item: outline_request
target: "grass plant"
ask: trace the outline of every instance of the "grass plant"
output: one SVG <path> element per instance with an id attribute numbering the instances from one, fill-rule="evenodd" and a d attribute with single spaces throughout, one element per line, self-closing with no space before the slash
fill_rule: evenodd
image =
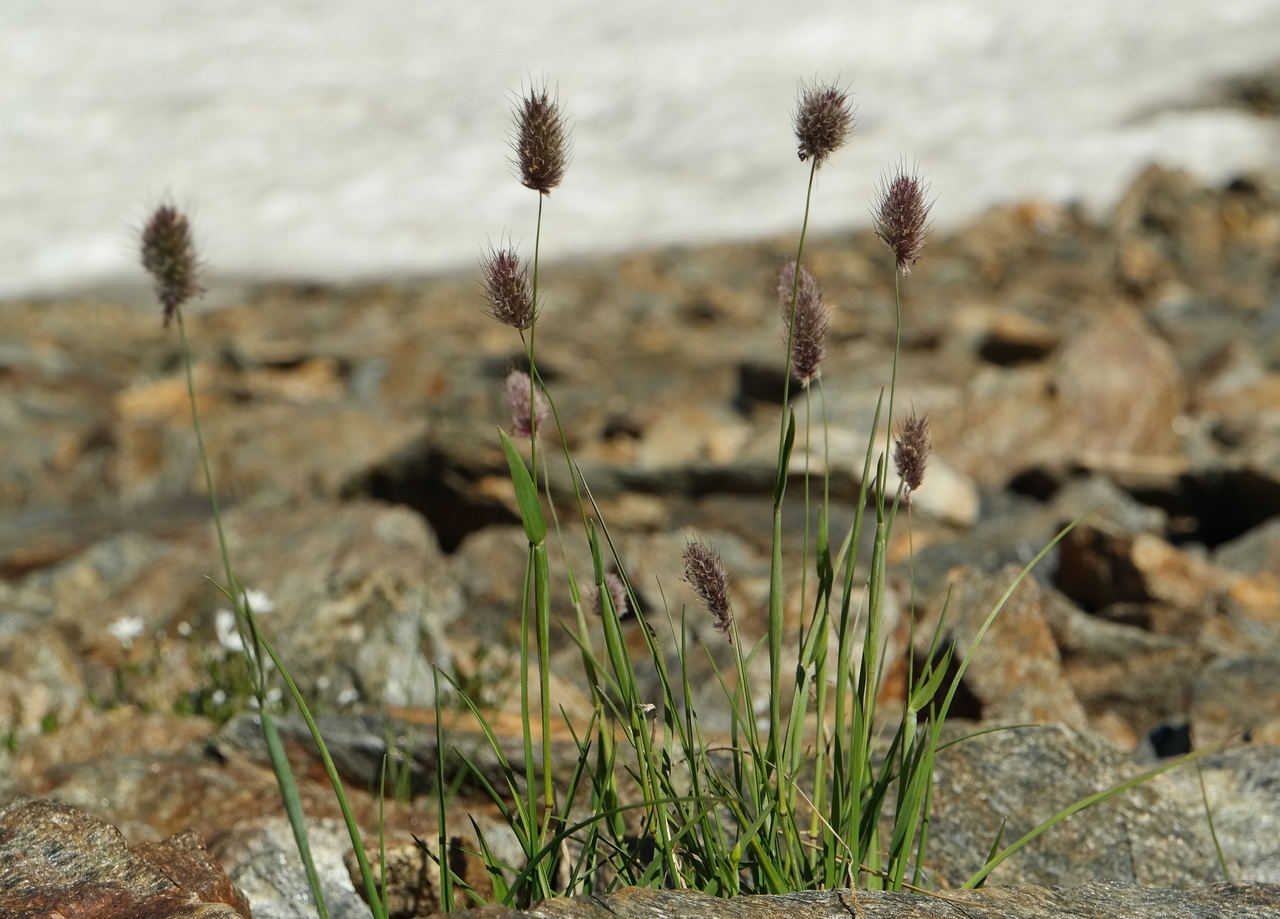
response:
<path id="1" fill-rule="evenodd" d="M 804 257 L 816 179 L 853 132 L 856 119 L 846 91 L 833 83 L 802 84 L 793 125 L 807 181 L 796 257 L 779 272 L 784 378 L 772 496 L 770 575 L 765 635 L 758 645 L 745 645 L 733 605 L 731 578 L 715 548 L 691 534 L 684 552 L 685 577 L 731 650 L 732 668 L 716 675 L 732 710 L 728 743 L 713 747 L 700 726 L 690 683 L 690 655 L 713 655 L 689 642 L 686 617 L 704 613 L 666 608 L 665 622 L 638 628 L 646 652 L 633 656 L 624 637 L 623 618 L 639 604 L 608 526 L 567 446 L 562 450 L 581 534 L 561 524 L 541 436 L 549 424 L 561 446 L 571 441 L 538 365 L 542 215 L 550 194 L 567 176 L 570 131 L 565 113 L 546 85 L 531 87 L 517 99 L 513 147 L 516 176 L 538 196 L 532 258 L 527 263 L 509 243 L 490 250 L 481 269 L 489 314 L 517 333 L 528 367 L 514 369 L 504 382 L 511 432 L 499 432 L 529 548 L 518 605 L 523 764 L 510 762 L 483 708 L 448 672 L 436 674 L 438 853 L 450 852 L 457 829 L 448 825 L 445 751 L 453 747 L 442 717 L 442 690 L 472 714 L 497 757 L 503 781 L 498 788 L 465 755 L 458 753 L 510 825 L 523 855 L 520 864 L 505 864 L 473 825 L 497 902 L 520 908 L 556 895 L 602 892 L 625 885 L 701 890 L 719 896 L 854 887 L 900 890 L 926 886 L 933 769 L 945 720 L 975 648 L 1018 584 L 1070 526 L 1024 568 L 959 661 L 938 624 L 927 654 L 913 661 L 903 705 L 891 713 L 878 709 L 885 669 L 888 547 L 901 510 L 909 529 L 912 494 L 924 485 L 930 446 L 927 420 L 914 414 L 895 425 L 905 279 L 924 252 L 932 202 L 917 168 L 902 161 L 884 174 L 871 209 L 894 281 L 895 339 L 892 372 L 880 397 L 864 455 L 854 522 L 843 534 L 830 532 L 826 407 L 820 367 L 826 352 L 827 309 Z M 200 423 L 182 306 L 199 293 L 199 267 L 186 218 L 168 205 L 158 209 L 142 236 L 143 262 L 155 279 L 166 325 L 176 319 L 197 438 L 224 567 L 220 587 L 236 613 L 264 737 L 321 916 L 327 915 L 293 781 L 268 702 L 268 680 L 281 680 L 312 732 L 344 814 L 367 892 L 379 891 L 334 765 L 302 695 L 263 631 L 230 559 Z M 553 720 L 550 669 L 552 602 L 567 598 L 576 612 L 575 641 L 595 713 L 585 726 L 564 718 L 578 754 L 572 767 L 555 782 L 551 733 Z M 806 533 L 801 559 L 784 558 L 782 518 L 800 437 Z M 1077 804 L 1006 848 L 995 843 L 986 865 L 966 886 L 978 886 L 1002 860 L 1071 813 L 1112 796 L 1165 769 L 1169 764 Z M 441 900 L 446 911 L 478 899 L 440 854 Z M 591 589 L 581 591 L 565 548 L 571 539 L 584 539 L 592 560 Z M 797 633 L 788 642 L 785 598 L 798 577 L 801 612 Z M 569 572 L 567 585 L 552 584 L 548 544 L 559 546 Z M 758 655 L 767 662 L 767 698 L 761 699 L 748 671 Z M 810 458 L 815 437 L 824 451 L 821 489 L 813 488 Z M 642 696 L 641 668 L 657 679 L 659 698 Z M 870 527 L 870 567 L 860 571 L 857 551 Z M 370 904 L 377 919 L 386 917 L 385 903 L 374 894 Z M 803 395 L 803 423 L 797 419 L 795 385 Z M 656 628 L 667 629 L 675 665 Z"/>

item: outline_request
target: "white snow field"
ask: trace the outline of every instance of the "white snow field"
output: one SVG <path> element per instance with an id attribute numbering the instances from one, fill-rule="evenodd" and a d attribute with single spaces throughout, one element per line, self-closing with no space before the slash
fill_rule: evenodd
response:
<path id="1" fill-rule="evenodd" d="M 513 91 L 547 78 L 574 120 L 574 156 L 566 181 L 547 201 L 544 254 L 553 257 L 658 244 L 750 238 L 798 229 L 808 168 L 796 158 L 790 118 L 801 78 L 836 79 L 854 93 L 862 121 L 854 138 L 820 173 L 814 225 L 819 231 L 863 225 L 880 170 L 900 157 L 916 161 L 932 182 L 938 227 L 950 227 L 996 202 L 1034 197 L 1106 208 L 1142 166 L 1154 160 L 1218 181 L 1243 169 L 1280 164 L 1278 123 L 1211 102 L 1222 80 L 1280 62 L 1280 0 L 772 0 L 524 0 L 205 0 L 4 0 L 0 5 L 0 296 L 51 295 L 140 281 L 132 235 L 150 207 L 166 195 L 192 210 L 204 252 L 223 282 L 288 278 L 339 281 L 412 275 L 473 265 L 486 244 L 507 234 L 531 248 L 537 197 L 513 179 L 507 147 Z"/>

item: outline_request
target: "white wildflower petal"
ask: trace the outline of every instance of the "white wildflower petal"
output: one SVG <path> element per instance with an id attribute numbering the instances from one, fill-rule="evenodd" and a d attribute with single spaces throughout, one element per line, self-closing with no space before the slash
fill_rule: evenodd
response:
<path id="1" fill-rule="evenodd" d="M 131 647 L 133 639 L 140 637 L 145 629 L 145 622 L 141 616 L 123 616 L 118 618 L 107 627 L 107 631 L 126 649 Z"/>
<path id="2" fill-rule="evenodd" d="M 348 686 L 341 690 L 337 696 L 336 701 L 339 706 L 345 706 L 350 705 L 359 700 L 360 695 L 358 690 L 354 687 Z"/>
<path id="3" fill-rule="evenodd" d="M 247 589 L 244 594 L 244 604 L 252 609 L 255 614 L 267 614 L 273 612 L 276 608 L 275 604 L 264 591 L 253 589 Z"/>
<path id="4" fill-rule="evenodd" d="M 240 653 L 244 651 L 244 646 L 239 632 L 236 626 L 236 613 L 226 609 L 215 612 L 215 630 L 219 644 L 225 649 L 234 653 Z"/>

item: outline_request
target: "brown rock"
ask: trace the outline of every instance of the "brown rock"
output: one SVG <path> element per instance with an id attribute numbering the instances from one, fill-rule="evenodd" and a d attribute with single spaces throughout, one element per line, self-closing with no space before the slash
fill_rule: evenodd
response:
<path id="1" fill-rule="evenodd" d="M 1185 399 L 1173 354 L 1135 310 L 1118 306 L 1066 340 L 1057 358 L 1053 381 L 1061 422 L 1066 427 L 1055 440 L 1060 445 L 1073 444 L 1072 454 L 1162 455 L 1173 451 L 1176 445 L 1172 423 L 1182 411 Z"/>
<path id="2" fill-rule="evenodd" d="M 1064 672 L 1060 654 L 1046 617 L 1047 593 L 1030 577 L 1018 586 L 977 646 L 963 680 L 977 710 L 953 713 L 996 724 L 1061 723 L 1079 727 L 1087 725 L 1087 717 Z M 967 654 L 985 621 L 1017 577 L 1021 569 L 1011 565 L 992 575 L 975 568 L 962 568 L 952 574 L 944 636 L 953 645 L 956 664 Z M 947 594 L 937 598 L 916 627 L 917 642 L 927 642 L 932 635 Z"/>
<path id="3" fill-rule="evenodd" d="M 1055 576 L 1055 584 L 1089 611 L 1098 611 L 1114 604 L 1135 603 L 1157 603 L 1189 613 L 1201 611 L 1207 597 L 1226 581 L 1222 572 L 1209 563 L 1177 549 L 1161 538 L 1149 533 L 1128 534 L 1113 525 L 1102 522 L 1095 524 L 1086 520 L 1063 539 L 1058 571 Z"/>
<path id="4" fill-rule="evenodd" d="M 132 851 L 116 829 L 70 806 L 53 801 L 23 798 L 0 810 L 0 912 L 11 919 L 33 919 L 61 915 L 98 919 L 160 917 L 167 919 L 252 919 L 247 909 L 237 909 L 245 902 L 207 853 L 200 838 L 190 833 L 157 847 Z"/>
<path id="5" fill-rule="evenodd" d="M 1063 599 L 1046 608 L 1067 679 L 1089 715 L 1106 726 L 1108 735 L 1129 745 L 1164 723 L 1186 723 L 1190 706 L 1192 680 L 1212 654 L 1193 639 L 1179 636 L 1154 634 L 1140 627 L 1111 621 L 1081 611 Z"/>

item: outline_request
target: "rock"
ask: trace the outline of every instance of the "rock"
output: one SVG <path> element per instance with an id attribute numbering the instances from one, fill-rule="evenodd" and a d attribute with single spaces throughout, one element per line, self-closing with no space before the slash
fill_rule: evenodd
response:
<path id="1" fill-rule="evenodd" d="M 1094 524 L 1086 520 L 1062 541 L 1056 584 L 1090 611 L 1101 612 L 1114 605 L 1128 603 L 1159 604 L 1203 619 L 1205 601 L 1225 580 L 1212 565 L 1172 546 L 1160 537 L 1145 532 L 1130 536 L 1104 524 Z M 1193 635 L 1198 631 L 1199 622 L 1184 627 Z"/>
<path id="2" fill-rule="evenodd" d="M 60 802 L 20 798 L 0 811 L 0 911 L 15 919 L 51 915 L 76 915 L 90 919 L 150 915 L 187 919 L 251 919 L 244 896 L 213 861 L 197 834 L 183 833 L 163 843 L 130 849 L 118 831 L 101 821 Z"/>
<path id="3" fill-rule="evenodd" d="M 310 919 L 316 915 L 313 895 L 298 855 L 293 832 L 287 820 L 278 818 L 248 820 L 220 840 L 217 849 L 231 879 L 244 891 L 252 903 L 254 919 Z M 345 827 L 337 820 L 308 821 L 308 837 L 329 915 L 335 919 L 368 919 L 371 915 L 368 905 L 356 892 L 346 870 L 342 854 L 352 846 Z"/>
<path id="4" fill-rule="evenodd" d="M 994 725 L 1045 724 L 1057 722 L 1083 728 L 1088 719 L 1067 678 L 1044 609 L 1049 601 L 1044 590 L 1033 579 L 1025 579 L 1013 592 L 977 646 L 964 677 L 964 703 L 950 715 L 983 720 Z M 953 572 L 949 591 L 936 598 L 916 626 L 917 653 L 926 652 L 946 602 L 943 636 L 953 649 L 953 669 L 967 655 L 986 619 L 1018 577 L 1021 568 L 1009 565 L 992 575 L 974 567 Z"/>
<path id="5" fill-rule="evenodd" d="M 413 843 L 386 847 L 385 864 L 378 849 L 370 849 L 366 855 L 372 873 L 386 892 L 385 903 L 389 919 L 426 919 L 442 914 L 439 853 L 424 841 L 415 839 Z M 493 883 L 478 855 L 479 844 L 467 837 L 454 837 L 450 842 L 447 863 L 460 882 L 455 889 L 458 904 L 488 903 L 494 900 Z M 362 876 L 354 855 L 349 853 L 345 859 L 355 890 L 367 899 Z"/>
<path id="6" fill-rule="evenodd" d="M 1172 422 L 1182 413 L 1185 396 L 1173 354 L 1135 310 L 1118 307 L 1066 340 L 1058 353 L 1051 383 L 1057 402 L 1061 427 L 1056 433 L 1055 446 L 1071 445 L 1069 455 L 1109 454 L 1155 456 L 1172 453 L 1176 444 Z"/>
<path id="7" fill-rule="evenodd" d="M 630 887 L 608 896 L 545 901 L 527 913 L 492 907 L 484 912 L 485 919 L 513 919 L 536 916 L 546 919 L 661 919 L 672 916 L 699 916 L 708 919 L 801 919 L 816 916 L 825 917 L 856 916 L 860 919 L 951 919 L 959 913 L 971 919 L 1049 919 L 1066 915 L 1088 919 L 1109 919 L 1120 914 L 1133 919 L 1163 919 L 1171 915 L 1206 917 L 1228 915 L 1242 919 L 1268 919 L 1280 906 L 1280 886 L 1265 884 L 1224 884 L 1176 889 L 1127 886 L 1113 881 L 1098 881 L 1068 888 L 1030 884 L 927 895 L 873 891 L 816 891 L 777 896 L 755 896 L 724 900 L 693 891 L 654 891 Z"/>
<path id="8" fill-rule="evenodd" d="M 1275 792 L 1280 783 L 1280 748 L 1271 743 L 1256 743 L 1229 746 L 1198 761 L 1195 768 L 1177 769 L 1165 774 L 1182 797 L 1185 814 L 1194 819 L 1197 814 L 1204 814 L 1206 796 L 1216 835 L 1227 859 L 1239 866 L 1236 877 L 1273 884 L 1280 883 L 1280 796 Z"/>
<path id="9" fill-rule="evenodd" d="M 981 867 L 1003 825 L 1003 845 L 1009 845 L 1068 806 L 1126 780 L 1139 771 L 1114 748 L 1086 732 L 1051 725 L 981 734 L 950 746 L 937 757 L 933 808 L 927 861 L 950 886 L 960 884 Z M 1115 798 L 1076 814 L 1028 844 L 991 872 L 991 884 L 1034 883 L 1064 886 L 1105 879 L 1149 887 L 1182 886 L 1211 883 L 1221 875 L 1206 828 L 1183 811 L 1182 802 L 1159 776 Z M 969 733 L 962 725 L 947 729 L 951 738 Z"/>
<path id="10" fill-rule="evenodd" d="M 134 853 L 154 864 L 162 873 L 182 889 L 198 895 L 201 901 L 209 903 L 226 903 L 234 907 L 239 914 L 247 919 L 251 917 L 249 902 L 244 892 L 233 884 L 221 867 L 214 861 L 199 834 L 192 830 L 185 830 L 161 842 L 143 842 L 131 848 Z"/>
<path id="11" fill-rule="evenodd" d="M 1277 669 L 1280 665 L 1280 656 L 1266 657 L 1222 657 L 1210 663 L 1197 674 L 1192 686 L 1190 716 L 1193 737 L 1198 747 L 1206 747 L 1238 734 L 1248 741 L 1257 741 L 1268 744 L 1280 744 L 1280 698 L 1275 691 Z"/>
<path id="12" fill-rule="evenodd" d="M 235 574 L 253 593 L 263 628 L 313 703 L 347 705 L 361 699 L 389 705 L 429 704 L 432 697 L 431 663 L 450 659 L 442 630 L 459 614 L 458 597 L 429 530 L 413 512 L 372 502 L 312 503 L 294 508 L 265 501 L 229 512 L 224 519 Z M 208 524 L 183 531 L 175 541 L 126 536 L 100 543 L 89 552 L 59 566 L 33 573 L 16 586 L 18 602 L 77 638 L 73 647 L 82 657 L 85 683 L 96 698 L 170 706 L 176 698 L 191 694 L 201 706 L 215 691 L 235 691 L 233 658 L 241 652 L 228 600 L 204 578 L 226 581 Z M 103 606 L 115 614 L 104 622 Z M 212 674 L 223 685 L 208 685 Z M 122 623 L 131 633 L 115 633 Z"/>
<path id="13" fill-rule="evenodd" d="M 1133 749 L 1149 732 L 1165 724 L 1186 723 L 1189 714 L 1192 680 L 1213 654 L 1190 638 L 1154 634 L 1138 626 L 1110 621 L 1082 612 L 1066 601 L 1047 605 L 1048 616 L 1067 679 L 1095 725 L 1105 724 L 1107 733 L 1119 746 Z"/>

